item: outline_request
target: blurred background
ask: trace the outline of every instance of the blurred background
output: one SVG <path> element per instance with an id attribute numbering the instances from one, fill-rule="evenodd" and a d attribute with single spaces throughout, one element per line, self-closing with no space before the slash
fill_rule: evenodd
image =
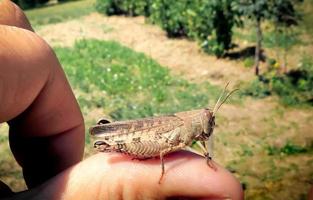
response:
<path id="1" fill-rule="evenodd" d="M 231 81 L 231 88 L 241 88 L 220 110 L 216 119 L 214 159 L 227 168 L 241 181 L 245 191 L 246 199 L 305 199 L 309 188 L 313 183 L 313 46 L 313 0 L 307 0 L 132 0 L 85 0 L 75 1 L 61 0 L 57 1 L 41 0 L 14 0 L 24 10 L 36 32 L 46 40 L 55 51 L 67 75 L 82 110 L 87 128 L 103 115 L 115 120 L 131 119 L 172 113 L 181 111 L 213 106 L 226 83 Z M 25 189 L 20 168 L 15 162 L 8 145 L 7 126 L 3 124 L 0 128 L 0 179 L 10 185 L 15 192 Z M 86 157 L 94 153 L 89 136 L 86 130 Z"/>

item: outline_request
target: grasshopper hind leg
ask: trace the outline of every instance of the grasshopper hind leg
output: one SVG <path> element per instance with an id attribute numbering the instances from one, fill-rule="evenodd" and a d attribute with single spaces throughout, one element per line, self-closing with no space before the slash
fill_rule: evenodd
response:
<path id="1" fill-rule="evenodd" d="M 161 184 L 163 178 L 165 173 L 165 169 L 164 158 L 165 155 L 171 152 L 174 152 L 178 150 L 182 149 L 187 145 L 183 143 L 180 143 L 176 146 L 172 146 L 168 148 L 161 151 L 160 153 L 161 169 L 161 175 L 159 179 L 159 182 L 157 183 Z"/>

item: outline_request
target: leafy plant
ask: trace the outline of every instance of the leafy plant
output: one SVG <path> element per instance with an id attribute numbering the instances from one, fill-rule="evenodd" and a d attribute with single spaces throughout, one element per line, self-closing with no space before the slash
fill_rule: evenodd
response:
<path id="1" fill-rule="evenodd" d="M 108 15 L 116 14 L 135 15 L 144 15 L 149 17 L 149 21 L 162 27 L 170 37 L 189 37 L 198 41 L 205 52 L 212 53 L 219 57 L 232 47 L 232 28 L 235 23 L 240 21 L 239 18 L 239 13 L 233 9 L 232 2 L 231 0 L 221 0 L 223 1 L 214 0 L 210 1 L 204 0 L 195 1 L 191 0 L 183 0 L 179 1 L 173 0 L 141 0 L 137 1 L 133 0 L 97 0 L 97 10 Z"/>
<path id="2" fill-rule="evenodd" d="M 184 0 L 180 1 L 172 0 L 153 0 L 153 2 L 151 8 L 151 14 L 150 19 L 152 23 L 155 23 L 161 26 L 167 33 L 170 37 L 186 36 L 188 31 L 187 30 L 186 12 L 189 6 L 192 5 L 192 0 Z"/>
<path id="3" fill-rule="evenodd" d="M 248 58 L 245 58 L 243 62 L 244 66 L 244 67 L 249 68 L 253 67 L 254 61 L 251 57 L 246 57 Z"/>
<path id="4" fill-rule="evenodd" d="M 243 90 L 242 94 L 251 96 L 261 98 L 274 94 L 278 95 L 282 103 L 286 105 L 291 105 L 306 104 L 313 105 L 313 87 L 312 89 L 313 81 L 313 62 L 311 58 L 307 56 L 303 56 L 299 64 L 297 69 L 289 71 L 288 73 L 281 74 L 277 74 L 275 69 L 267 72 L 262 76 L 252 82 L 248 87 Z"/>
<path id="5" fill-rule="evenodd" d="M 271 95 L 271 92 L 267 85 L 263 82 L 258 79 L 255 79 L 245 88 L 241 91 L 241 94 L 244 95 L 251 96 L 257 98 L 263 98 L 268 96 Z"/>
<path id="6" fill-rule="evenodd" d="M 97 0 L 95 5 L 97 10 L 102 13 L 109 15 L 128 15 L 133 16 L 142 15 L 149 16 L 150 14 L 150 0 Z"/>
<path id="7" fill-rule="evenodd" d="M 294 144 L 292 142 L 288 141 L 284 146 L 280 147 L 273 146 L 269 146 L 266 148 L 268 156 L 269 155 L 275 155 L 279 154 L 292 155 L 296 154 L 305 153 L 312 150 L 312 146 L 305 147 Z"/>
<path id="8" fill-rule="evenodd" d="M 286 27 L 293 24 L 297 24 L 296 13 L 294 7 L 296 2 L 292 0 L 269 0 L 271 1 L 265 0 L 238 0 L 233 3 L 236 10 L 241 13 L 241 15 L 253 20 L 255 25 L 256 35 L 255 63 L 255 75 L 259 76 L 259 65 L 261 54 L 263 35 L 262 27 L 261 26 L 262 22 L 266 20 L 270 20 L 274 21 L 275 25 L 281 25 Z"/>

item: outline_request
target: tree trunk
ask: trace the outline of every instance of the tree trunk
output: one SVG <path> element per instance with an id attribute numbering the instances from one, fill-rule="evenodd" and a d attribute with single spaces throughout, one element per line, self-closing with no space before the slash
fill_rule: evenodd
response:
<path id="1" fill-rule="evenodd" d="M 256 29 L 257 37 L 257 41 L 255 51 L 255 75 L 258 76 L 259 76 L 259 67 L 261 52 L 262 35 L 261 24 L 261 19 L 259 18 L 257 18 Z"/>
<path id="2" fill-rule="evenodd" d="M 286 41 L 283 48 L 283 64 L 282 62 L 283 73 L 287 73 L 287 52 L 288 44 L 287 46 Z M 285 27 L 283 29 L 283 33 L 284 40 L 285 42 L 286 40 L 287 36 L 288 32 L 287 34 L 287 28 Z"/>

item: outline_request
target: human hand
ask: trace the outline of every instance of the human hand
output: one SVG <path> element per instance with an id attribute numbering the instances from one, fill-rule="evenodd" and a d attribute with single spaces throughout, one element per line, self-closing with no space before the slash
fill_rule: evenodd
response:
<path id="1" fill-rule="evenodd" d="M 33 33 L 28 21 L 22 11 L 10 1 L 5 0 L 0 3 L 0 23 L 5 24 L 0 26 L 0 94 L 1 98 L 0 113 L 0 122 L 8 122 L 10 129 L 10 146 L 17 161 L 22 167 L 25 180 L 30 190 L 17 194 L 9 193 L 4 186 L 0 190 L 0 197 L 8 194 L 10 199 L 123 199 L 160 199 L 184 197 L 203 199 L 243 199 L 243 194 L 239 182 L 226 170 L 218 166 L 216 171 L 209 168 L 203 158 L 188 152 L 179 152 L 168 155 L 165 159 L 166 172 L 162 183 L 158 184 L 161 171 L 160 162 L 155 159 L 140 161 L 133 160 L 127 156 L 113 153 L 107 153 L 97 154 L 81 162 L 84 144 L 84 130 L 83 119 L 73 94 L 60 65 L 52 50 L 40 37 Z"/>

